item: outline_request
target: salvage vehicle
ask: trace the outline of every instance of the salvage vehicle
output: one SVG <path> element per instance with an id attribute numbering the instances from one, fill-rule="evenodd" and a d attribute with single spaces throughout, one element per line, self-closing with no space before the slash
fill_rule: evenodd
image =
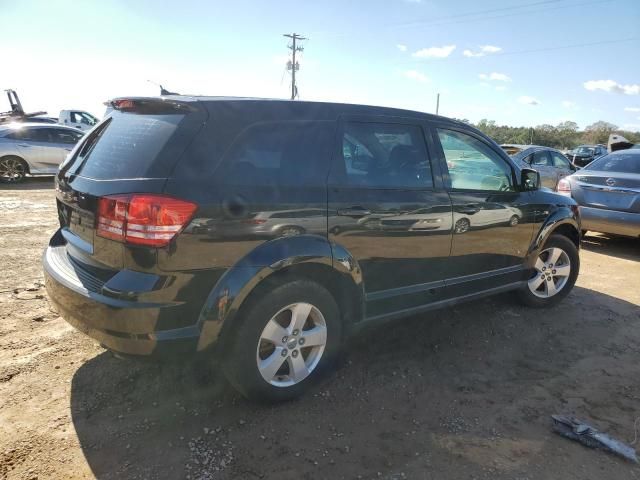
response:
<path id="1" fill-rule="evenodd" d="M 310 102 L 214 97 L 169 96 L 158 98 L 122 98 L 112 101 L 113 111 L 76 146 L 56 176 L 56 197 L 60 226 L 42 256 L 48 295 L 66 321 L 119 355 L 157 356 L 193 354 L 214 357 L 232 384 L 246 397 L 266 401 L 286 400 L 301 394 L 333 367 L 348 339 L 359 334 L 363 327 L 511 290 L 529 307 L 551 307 L 569 294 L 579 273 L 580 218 L 574 200 L 540 187 L 540 174 L 515 163 L 494 141 L 466 123 L 418 112 L 370 106 Z M 323 227 L 307 231 L 275 230 L 276 238 L 262 234 L 225 237 L 223 225 L 266 218 L 266 212 L 310 212 L 323 214 Z M 390 216 L 400 219 L 404 214 L 412 225 L 438 216 L 446 228 L 389 229 L 382 222 Z M 453 218 L 471 204 L 480 227 L 455 234 Z"/>
<path id="2" fill-rule="evenodd" d="M 83 131 L 63 126 L 38 123 L 14 123 L 0 125 L 0 182 L 7 183 L 17 183 L 22 181 L 26 175 L 52 175 L 57 173 L 59 166 L 83 135 Z"/>
<path id="3" fill-rule="evenodd" d="M 571 174 L 579 169 L 567 160 L 567 157 L 557 150 L 549 147 L 529 145 L 500 145 L 511 157 L 515 161 L 523 166 L 532 168 L 540 173 L 542 186 L 556 190 L 559 179 Z"/>
<path id="4" fill-rule="evenodd" d="M 640 238 L 640 149 L 627 149 L 613 152 L 596 160 L 577 173 L 561 180 L 558 188 L 558 192 L 571 197 L 578 203 L 581 213 L 583 230 L 598 232 L 635 238 Z"/>
<path id="5" fill-rule="evenodd" d="M 566 156 L 572 164 L 578 167 L 584 167 L 597 158 L 608 153 L 607 148 L 603 145 L 582 145 L 570 151 Z"/>

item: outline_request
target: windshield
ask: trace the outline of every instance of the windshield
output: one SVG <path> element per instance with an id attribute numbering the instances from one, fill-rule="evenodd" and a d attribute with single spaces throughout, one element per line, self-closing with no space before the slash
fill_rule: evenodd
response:
<path id="1" fill-rule="evenodd" d="M 593 155 L 595 152 L 595 148 L 591 147 L 581 146 L 574 150 L 574 154 L 583 155 Z"/>
<path id="2" fill-rule="evenodd" d="M 626 152 L 624 153 L 612 153 L 604 156 L 590 163 L 585 169 L 586 170 L 609 172 L 640 174 L 640 152 Z"/>

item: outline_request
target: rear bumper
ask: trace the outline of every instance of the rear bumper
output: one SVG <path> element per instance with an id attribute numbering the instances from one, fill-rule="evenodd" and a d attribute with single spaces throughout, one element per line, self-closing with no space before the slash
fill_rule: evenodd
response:
<path id="1" fill-rule="evenodd" d="M 586 207 L 580 206 L 582 230 L 587 230 L 631 237 L 640 237 L 640 213 L 623 212 L 611 210 Z"/>
<path id="2" fill-rule="evenodd" d="M 50 246 L 44 251 L 43 262 L 46 289 L 50 300 L 66 321 L 80 331 L 95 339 L 109 349 L 122 354 L 149 356 L 178 354 L 182 355 L 195 353 L 200 331 L 197 323 L 191 326 L 172 329 L 159 330 L 158 326 L 166 317 L 178 314 L 181 310 L 178 302 L 156 303 L 114 298 L 103 293 L 100 281 L 81 270 L 69 260 L 64 246 Z"/>

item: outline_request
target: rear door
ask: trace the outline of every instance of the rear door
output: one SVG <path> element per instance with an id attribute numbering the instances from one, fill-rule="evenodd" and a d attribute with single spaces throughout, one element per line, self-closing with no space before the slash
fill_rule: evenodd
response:
<path id="1" fill-rule="evenodd" d="M 499 149 L 474 132 L 454 126 L 436 124 L 433 133 L 440 162 L 445 173 L 443 177 L 453 204 L 454 218 L 454 232 L 450 257 L 447 262 L 447 296 L 458 297 L 501 286 L 521 280 L 524 274 L 523 263 L 532 239 L 534 220 L 531 192 L 519 192 L 515 180 L 516 171 Z"/>
<path id="2" fill-rule="evenodd" d="M 422 305 L 442 298 L 447 261 L 451 245 L 451 204 L 441 182 L 439 170 L 433 167 L 428 151 L 423 125 L 418 120 L 392 117 L 360 117 L 345 116 L 340 119 L 328 190 L 330 239 L 336 244 L 351 253 L 361 267 L 366 295 L 366 316 L 370 318 Z"/>

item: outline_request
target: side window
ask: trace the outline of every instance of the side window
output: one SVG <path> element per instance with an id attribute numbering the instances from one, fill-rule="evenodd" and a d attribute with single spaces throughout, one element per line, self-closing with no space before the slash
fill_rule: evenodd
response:
<path id="1" fill-rule="evenodd" d="M 496 152 L 483 142 L 469 135 L 455 131 L 438 129 L 438 135 L 442 146 L 448 169 L 452 189 L 494 191 L 514 191 L 511 168 Z"/>
<path id="2" fill-rule="evenodd" d="M 237 185 L 306 185 L 323 183 L 327 176 L 330 160 L 334 126 L 334 122 L 295 122 L 271 122 L 254 124 L 242 132 L 236 139 L 226 155 L 221 167 L 225 182 Z"/>
<path id="3" fill-rule="evenodd" d="M 556 152 L 551 152 L 551 155 L 553 162 L 554 167 L 562 169 L 570 169 L 570 165 L 569 162 L 566 157 Z"/>
<path id="4" fill-rule="evenodd" d="M 551 166 L 551 163 L 548 152 L 544 150 L 540 150 L 542 151 L 536 151 L 533 155 L 533 160 L 531 164 L 531 165 L 538 166 Z"/>
<path id="5" fill-rule="evenodd" d="M 75 144 L 83 136 L 79 134 L 70 130 L 60 129 L 52 130 L 53 134 L 53 143 Z"/>
<path id="6" fill-rule="evenodd" d="M 427 154 L 425 142 L 421 127 L 415 125 L 354 122 L 345 122 L 342 134 L 342 149 L 347 181 L 349 184 L 383 188 L 432 187 L 433 183 L 430 164 Z"/>

